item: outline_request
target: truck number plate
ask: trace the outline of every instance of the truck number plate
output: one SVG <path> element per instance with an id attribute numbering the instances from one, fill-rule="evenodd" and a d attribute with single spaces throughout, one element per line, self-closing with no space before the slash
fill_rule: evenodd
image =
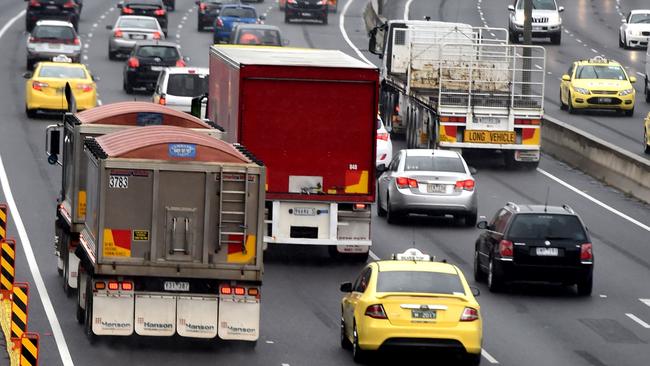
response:
<path id="1" fill-rule="evenodd" d="M 471 130 L 464 130 L 464 142 L 483 143 L 511 144 L 515 143 L 515 131 L 493 131 Z"/>
<path id="2" fill-rule="evenodd" d="M 111 175 L 109 178 L 109 188 L 127 189 L 128 187 L 128 176 L 119 176 Z"/>
<path id="3" fill-rule="evenodd" d="M 167 291 L 178 291 L 189 292 L 190 288 L 189 282 L 164 281 L 164 290 Z"/>
<path id="4" fill-rule="evenodd" d="M 294 215 L 301 216 L 315 216 L 316 214 L 316 212 L 315 208 L 311 208 L 299 207 L 298 208 L 294 208 L 293 211 Z"/>
<path id="5" fill-rule="evenodd" d="M 558 256 L 559 253 L 558 248 L 554 248 L 538 247 L 537 249 L 536 247 L 536 252 L 537 256 Z"/>
<path id="6" fill-rule="evenodd" d="M 492 124 L 492 125 L 501 123 L 501 119 L 496 117 L 476 117 L 475 122 L 479 124 Z"/>

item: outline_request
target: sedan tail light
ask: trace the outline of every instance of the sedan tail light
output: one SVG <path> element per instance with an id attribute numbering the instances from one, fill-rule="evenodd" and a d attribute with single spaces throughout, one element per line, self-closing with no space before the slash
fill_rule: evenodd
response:
<path id="1" fill-rule="evenodd" d="M 287 3 L 292 4 L 297 4 L 297 0 L 287 0 Z"/>
<path id="2" fill-rule="evenodd" d="M 166 105 L 166 99 L 165 95 L 161 95 L 159 99 L 159 102 L 157 102 L 161 105 Z"/>
<path id="3" fill-rule="evenodd" d="M 81 43 L 79 38 L 77 37 L 76 37 L 72 40 L 72 44 L 76 45 L 80 45 L 80 43 Z"/>
<path id="4" fill-rule="evenodd" d="M 589 262 L 593 260 L 592 244 L 590 243 L 585 243 L 581 245 L 580 250 L 580 260 L 584 262 Z"/>
<path id="5" fill-rule="evenodd" d="M 179 60 L 177 60 L 175 65 L 177 66 L 175 67 L 185 67 L 186 65 L 185 61 L 181 59 Z"/>
<path id="6" fill-rule="evenodd" d="M 165 9 L 157 9 L 159 10 L 155 10 L 154 13 L 157 16 L 161 16 L 165 15 L 166 12 Z"/>
<path id="7" fill-rule="evenodd" d="M 40 91 L 49 86 L 50 85 L 44 82 L 34 81 L 32 83 L 32 87 L 34 90 L 38 90 Z"/>
<path id="8" fill-rule="evenodd" d="M 119 29 L 115 29 L 113 33 L 113 37 L 116 38 L 123 38 L 123 32 Z"/>
<path id="9" fill-rule="evenodd" d="M 224 26 L 223 22 L 221 18 L 217 18 L 215 24 L 216 27 L 221 28 Z"/>
<path id="10" fill-rule="evenodd" d="M 468 179 L 466 180 L 461 180 L 456 182 L 455 185 L 455 190 L 458 191 L 462 190 L 473 191 L 475 187 L 475 181 L 472 179 Z"/>
<path id="11" fill-rule="evenodd" d="M 479 319 L 479 314 L 478 310 L 469 307 L 465 307 L 461 316 L 460 319 L 461 322 L 469 322 L 474 321 Z"/>
<path id="12" fill-rule="evenodd" d="M 381 133 L 377 133 L 377 139 L 379 140 L 388 141 L 389 137 L 389 134 L 387 132 L 383 132 Z"/>
<path id="13" fill-rule="evenodd" d="M 402 189 L 409 188 L 418 188 L 418 183 L 416 179 L 409 178 L 405 177 L 398 177 L 396 180 L 397 187 Z"/>
<path id="14" fill-rule="evenodd" d="M 513 244 L 511 241 L 507 240 L 501 240 L 499 244 L 499 253 L 502 258 L 512 258 L 513 254 Z"/>
<path id="15" fill-rule="evenodd" d="M 134 14 L 134 10 L 128 7 L 123 7 L 122 10 L 122 14 Z"/>
<path id="16" fill-rule="evenodd" d="M 162 39 L 161 38 L 161 35 L 159 31 L 158 33 L 157 31 L 153 33 L 153 39 L 158 40 Z"/>
<path id="17" fill-rule="evenodd" d="M 383 307 L 381 304 L 375 304 L 367 307 L 366 312 L 365 310 L 365 315 L 375 319 L 388 319 Z"/>
<path id="18" fill-rule="evenodd" d="M 207 6 L 205 3 L 200 3 L 199 5 L 199 9 L 202 13 L 203 12 L 206 10 Z"/>
<path id="19" fill-rule="evenodd" d="M 133 57 L 130 57 L 127 63 L 129 68 L 138 68 L 139 66 L 139 61 L 137 58 Z"/>

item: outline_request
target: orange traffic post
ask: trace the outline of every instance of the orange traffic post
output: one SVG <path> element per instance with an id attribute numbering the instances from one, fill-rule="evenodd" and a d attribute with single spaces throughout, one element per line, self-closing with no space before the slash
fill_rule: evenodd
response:
<path id="1" fill-rule="evenodd" d="M 14 349 L 18 349 L 21 343 L 21 339 L 24 333 L 27 332 L 28 316 L 28 307 L 29 283 L 18 283 L 14 283 L 12 294 L 11 320 L 10 331 L 10 338 L 14 345 Z"/>
<path id="2" fill-rule="evenodd" d="M 12 238 L 5 241 L 0 241 L 0 300 L 9 300 L 11 293 L 12 293 L 15 276 L 15 255 L 16 243 Z"/>
<path id="3" fill-rule="evenodd" d="M 20 360 L 19 365 L 22 366 L 38 366 L 39 342 L 39 336 L 37 333 L 33 333 L 25 332 L 21 338 Z"/>
<path id="4" fill-rule="evenodd" d="M 7 229 L 8 215 L 8 208 L 6 204 L 0 204 L 0 242 L 4 241 L 6 238 Z"/>

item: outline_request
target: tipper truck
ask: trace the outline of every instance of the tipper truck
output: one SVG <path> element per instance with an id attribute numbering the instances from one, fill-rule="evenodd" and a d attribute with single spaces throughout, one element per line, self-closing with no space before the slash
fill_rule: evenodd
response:
<path id="1" fill-rule="evenodd" d="M 77 273 L 78 259 L 74 253 L 79 242 L 79 235 L 86 217 L 86 166 L 79 163 L 83 154 L 85 137 L 94 137 L 121 130 L 151 125 L 164 125 L 188 128 L 220 139 L 222 131 L 211 121 L 203 121 L 191 115 L 149 102 L 136 102 L 132 101 L 107 104 L 77 113 L 65 113 L 62 124 L 48 126 L 46 132 L 48 160 L 51 164 L 59 164 L 63 167 L 61 185 L 56 207 L 55 236 L 55 252 L 59 272 L 63 277 L 63 289 L 69 296 L 77 286 Z"/>
<path id="2" fill-rule="evenodd" d="M 437 147 L 458 150 L 502 151 L 506 166 L 535 168 L 540 159 L 541 122 L 543 115 L 545 68 L 545 48 L 538 46 L 508 45 L 507 30 L 498 28 L 482 28 L 460 23 L 412 20 L 391 20 L 370 31 L 369 50 L 382 59 L 380 109 L 382 116 L 394 133 L 404 133 L 408 148 L 426 148 Z"/>
<path id="3" fill-rule="evenodd" d="M 75 253 L 79 260 L 77 282 L 77 320 L 85 325 L 85 332 L 91 339 L 98 335 L 127 336 L 135 333 L 142 336 L 179 336 L 256 342 L 259 336 L 260 307 L 262 276 L 262 249 L 265 170 L 262 164 L 241 145 L 233 145 L 191 129 L 171 126 L 147 126 L 119 131 L 96 137 L 86 137 L 79 161 L 85 168 L 86 212 Z"/>
<path id="4" fill-rule="evenodd" d="M 224 140 L 243 144 L 267 166 L 265 243 L 327 245 L 332 256 L 343 255 L 366 260 L 371 242 L 371 205 L 375 199 L 375 144 L 378 97 L 378 69 L 336 50 L 301 49 L 282 47 L 260 47 L 213 45 L 210 51 L 210 75 L 207 111 L 209 118 L 225 128 Z"/>

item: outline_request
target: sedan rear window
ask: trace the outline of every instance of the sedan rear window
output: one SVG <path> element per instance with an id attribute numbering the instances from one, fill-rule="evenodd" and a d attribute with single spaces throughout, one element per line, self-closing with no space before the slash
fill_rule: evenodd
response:
<path id="1" fill-rule="evenodd" d="M 380 271 L 378 277 L 376 291 L 381 292 L 422 293 L 449 294 L 465 294 L 462 284 L 458 275 L 445 273 L 421 271 Z"/>
<path id="2" fill-rule="evenodd" d="M 406 156 L 404 171 L 436 171 L 460 173 L 466 173 L 465 168 L 460 158 L 456 157 L 416 156 Z"/>
<path id="3" fill-rule="evenodd" d="M 50 65 L 41 67 L 39 74 L 39 77 L 53 78 L 78 79 L 82 79 L 86 78 L 86 74 L 84 69 L 77 67 L 73 67 L 49 66 Z"/>
<path id="4" fill-rule="evenodd" d="M 167 94 L 175 96 L 190 97 L 200 96 L 208 92 L 208 79 L 207 75 L 193 74 L 171 74 L 169 77 L 167 87 Z"/>
<path id="5" fill-rule="evenodd" d="M 149 29 L 155 30 L 159 29 L 156 19 L 137 18 L 139 19 L 127 18 L 121 18 L 116 27 L 125 28 Z"/>
<path id="6" fill-rule="evenodd" d="M 69 40 L 75 40 L 75 33 L 71 27 L 59 26 L 54 26 L 42 25 L 34 28 L 32 35 L 34 38 L 41 39 Z"/>
<path id="7" fill-rule="evenodd" d="M 223 17 L 228 17 L 249 18 L 256 18 L 256 13 L 254 9 L 244 8 L 224 8 L 226 9 L 222 9 L 220 16 Z"/>
<path id="8" fill-rule="evenodd" d="M 586 235 L 582 225 L 578 218 L 572 215 L 546 214 L 519 214 L 514 218 L 507 235 L 511 238 L 542 238 L 550 240 L 559 240 L 563 239 L 567 240 L 586 241 Z"/>
<path id="9" fill-rule="evenodd" d="M 153 58 L 158 57 L 162 59 L 180 59 L 178 51 L 175 47 L 155 46 L 143 46 L 138 49 L 137 54 L 138 57 L 149 58 Z"/>

